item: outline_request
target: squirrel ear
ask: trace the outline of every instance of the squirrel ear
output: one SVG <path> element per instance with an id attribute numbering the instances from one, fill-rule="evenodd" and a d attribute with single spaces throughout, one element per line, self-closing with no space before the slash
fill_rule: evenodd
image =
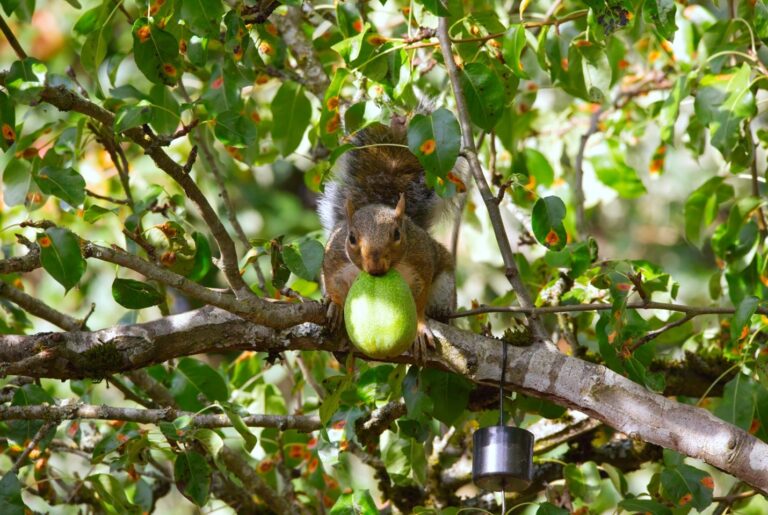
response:
<path id="1" fill-rule="evenodd" d="M 405 212 L 405 197 L 404 193 L 401 193 L 400 196 L 398 203 L 395 209 L 395 215 L 398 220 L 401 220 Z"/>
<path id="2" fill-rule="evenodd" d="M 352 203 L 351 199 L 347 199 L 345 203 L 346 210 L 348 222 L 349 220 L 350 222 L 355 212 L 355 208 L 353 203 Z"/>

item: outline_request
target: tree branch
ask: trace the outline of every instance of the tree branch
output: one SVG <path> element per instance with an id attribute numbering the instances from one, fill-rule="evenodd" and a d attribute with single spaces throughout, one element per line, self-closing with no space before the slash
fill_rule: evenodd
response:
<path id="1" fill-rule="evenodd" d="M 598 108 L 591 114 L 589 128 L 581 137 L 579 146 L 574 165 L 574 202 L 576 209 L 576 227 L 579 237 L 583 237 L 586 233 L 586 229 L 584 205 L 585 199 L 583 187 L 583 163 L 586 147 L 589 140 L 597 131 L 599 119 L 604 112 L 604 108 Z"/>
<path id="2" fill-rule="evenodd" d="M 6 22 L 4 18 L 0 15 L 0 30 L 8 41 L 20 60 L 26 59 L 28 57 L 26 53 L 19 43 L 17 39 Z"/>
<path id="3" fill-rule="evenodd" d="M 230 472 L 234 474 L 240 480 L 247 491 L 253 492 L 259 496 L 265 503 L 277 513 L 286 514 L 294 514 L 298 511 L 288 503 L 286 499 L 270 488 L 268 484 L 259 476 L 242 456 L 227 446 L 223 446 L 219 453 L 219 457 Z"/>
<path id="4" fill-rule="evenodd" d="M 495 313 L 545 314 L 611 310 L 613 305 L 604 303 L 591 303 L 589 304 L 575 304 L 551 306 L 546 306 L 535 308 L 529 308 L 510 306 L 503 307 L 487 306 L 455 313 L 448 318 L 458 318 L 480 314 Z M 735 313 L 736 308 L 730 307 L 702 307 L 671 303 L 652 302 L 631 302 L 626 305 L 626 309 L 651 309 L 682 312 L 692 316 L 713 315 L 726 315 Z M 756 313 L 768 315 L 768 308 L 758 307 Z"/>
<path id="5" fill-rule="evenodd" d="M 515 390 L 580 411 L 636 439 L 659 445 L 704 461 L 729 473 L 763 491 L 768 491 L 768 444 L 703 410 L 654 393 L 605 367 L 547 350 L 545 346 L 524 347 L 508 346 L 507 384 Z M 290 350 L 340 350 L 343 344 L 327 337 L 320 326 L 305 324 L 280 331 L 256 325 L 214 307 L 207 307 L 192 312 L 171 316 L 148 323 L 122 326 L 91 332 L 74 332 L 26 336 L 0 335 L 0 360 L 6 373 L 55 378 L 102 377 L 106 374 L 141 368 L 178 357 L 208 352 L 226 352 L 232 350 L 250 350 L 272 353 Z M 502 355 L 497 341 L 431 321 L 430 327 L 437 338 L 436 350 L 427 357 L 428 365 L 455 372 L 478 384 L 497 386 Z M 413 355 L 403 354 L 388 361 L 413 364 Z"/>
<path id="6" fill-rule="evenodd" d="M 171 422 L 180 417 L 190 417 L 190 426 L 198 428 L 215 428 L 232 427 L 232 421 L 224 414 L 197 414 L 172 408 L 156 409 L 114 407 L 103 405 L 90 405 L 82 403 L 74 403 L 65 405 L 53 406 L 47 404 L 15 406 L 0 406 L 0 420 L 39 420 L 54 421 L 84 419 L 107 420 L 116 420 L 149 424 L 157 424 L 164 421 Z M 250 427 L 276 428 L 282 431 L 292 429 L 303 432 L 311 432 L 322 428 L 319 418 L 314 416 L 290 415 L 285 416 L 271 415 L 247 415 L 242 417 L 245 424 Z"/>
<path id="7" fill-rule="evenodd" d="M 267 325 L 277 324 L 284 328 L 304 322 L 324 323 L 324 310 L 322 304 L 317 302 L 291 303 L 269 302 L 254 296 L 247 299 L 237 299 L 230 293 L 207 288 L 184 277 L 127 252 L 113 245 L 110 249 L 87 241 L 82 244 L 84 257 L 97 259 L 115 264 L 127 268 L 179 290 L 193 298 L 240 315 L 256 323 Z M 0 262 L 0 270 L 9 268 L 14 269 L 23 268 L 26 272 L 40 267 L 39 248 L 36 243 L 26 242 L 31 251 L 22 258 L 12 258 Z"/>
<path id="8" fill-rule="evenodd" d="M 257 298 L 250 291 L 240 275 L 237 255 L 233 241 L 213 208 L 190 175 L 184 172 L 184 168 L 169 157 L 161 147 L 139 127 L 122 132 L 126 137 L 141 147 L 156 165 L 176 181 L 184 191 L 187 197 L 195 204 L 217 243 L 222 257 L 222 269 L 229 284 L 239 298 Z M 41 100 L 64 112 L 71 111 L 78 112 L 98 121 L 111 130 L 114 126 L 114 114 L 62 86 L 53 87 L 44 86 L 40 94 Z"/>
<path id="9" fill-rule="evenodd" d="M 320 99 L 324 97 L 326 89 L 330 86 L 330 81 L 321 63 L 316 54 L 311 41 L 307 39 L 302 26 L 303 22 L 303 15 L 300 7 L 288 6 L 286 14 L 275 22 L 282 37 L 298 64 L 298 68 L 304 71 L 305 83 L 310 90 Z"/>
<path id="10" fill-rule="evenodd" d="M 44 424 L 40 428 L 26 446 L 9 471 L 10 474 L 16 474 L 24 464 L 24 462 L 47 434 L 56 425 L 54 421 L 49 421 Z"/>
<path id="11" fill-rule="evenodd" d="M 33 315 L 48 321 L 59 327 L 69 330 L 80 330 L 83 322 L 70 316 L 60 312 L 52 308 L 43 302 L 0 280 L 0 297 L 5 297 L 29 313 Z"/>

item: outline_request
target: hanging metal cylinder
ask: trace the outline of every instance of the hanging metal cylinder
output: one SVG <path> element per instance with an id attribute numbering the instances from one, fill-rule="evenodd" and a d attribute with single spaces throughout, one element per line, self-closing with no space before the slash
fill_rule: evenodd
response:
<path id="1" fill-rule="evenodd" d="M 480 488 L 490 491 L 520 491 L 524 489 L 531 483 L 533 476 L 533 451 L 534 437 L 532 433 L 521 428 L 505 426 L 492 426 L 476 430 L 473 436 L 473 482 Z"/>

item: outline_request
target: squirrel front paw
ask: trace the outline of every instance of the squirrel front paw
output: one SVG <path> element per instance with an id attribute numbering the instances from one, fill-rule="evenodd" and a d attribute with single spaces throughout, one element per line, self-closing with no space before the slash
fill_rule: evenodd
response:
<path id="1" fill-rule="evenodd" d="M 416 363 L 421 366 L 426 364 L 427 348 L 435 349 L 435 338 L 433 333 L 426 323 L 426 321 L 419 321 L 417 329 L 417 336 L 412 346 L 412 350 Z"/>
<path id="2" fill-rule="evenodd" d="M 333 302 L 329 302 L 326 312 L 326 326 L 331 333 L 334 334 L 338 332 L 343 325 L 344 319 L 344 311 L 343 307 Z"/>

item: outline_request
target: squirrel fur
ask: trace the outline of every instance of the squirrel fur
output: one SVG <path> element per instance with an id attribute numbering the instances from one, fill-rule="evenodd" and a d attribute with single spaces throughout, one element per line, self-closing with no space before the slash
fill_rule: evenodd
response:
<path id="1" fill-rule="evenodd" d="M 349 289 L 362 269 L 373 275 L 381 275 L 394 267 L 409 285 L 417 308 L 418 333 L 414 348 L 417 358 L 422 359 L 427 346 L 433 346 L 433 336 L 426 323 L 426 316 L 443 320 L 456 309 L 454 261 L 449 251 L 429 234 L 428 230 L 434 222 L 455 204 L 440 197 L 426 185 L 424 169 L 407 147 L 407 132 L 404 118 L 395 118 L 391 126 L 374 124 L 354 134 L 349 140 L 355 147 L 342 156 L 333 179 L 326 187 L 317 207 L 324 227 L 329 235 L 322 267 L 322 282 L 325 293 L 329 299 L 328 320 L 331 330 L 338 330 L 342 324 L 343 309 Z"/>

